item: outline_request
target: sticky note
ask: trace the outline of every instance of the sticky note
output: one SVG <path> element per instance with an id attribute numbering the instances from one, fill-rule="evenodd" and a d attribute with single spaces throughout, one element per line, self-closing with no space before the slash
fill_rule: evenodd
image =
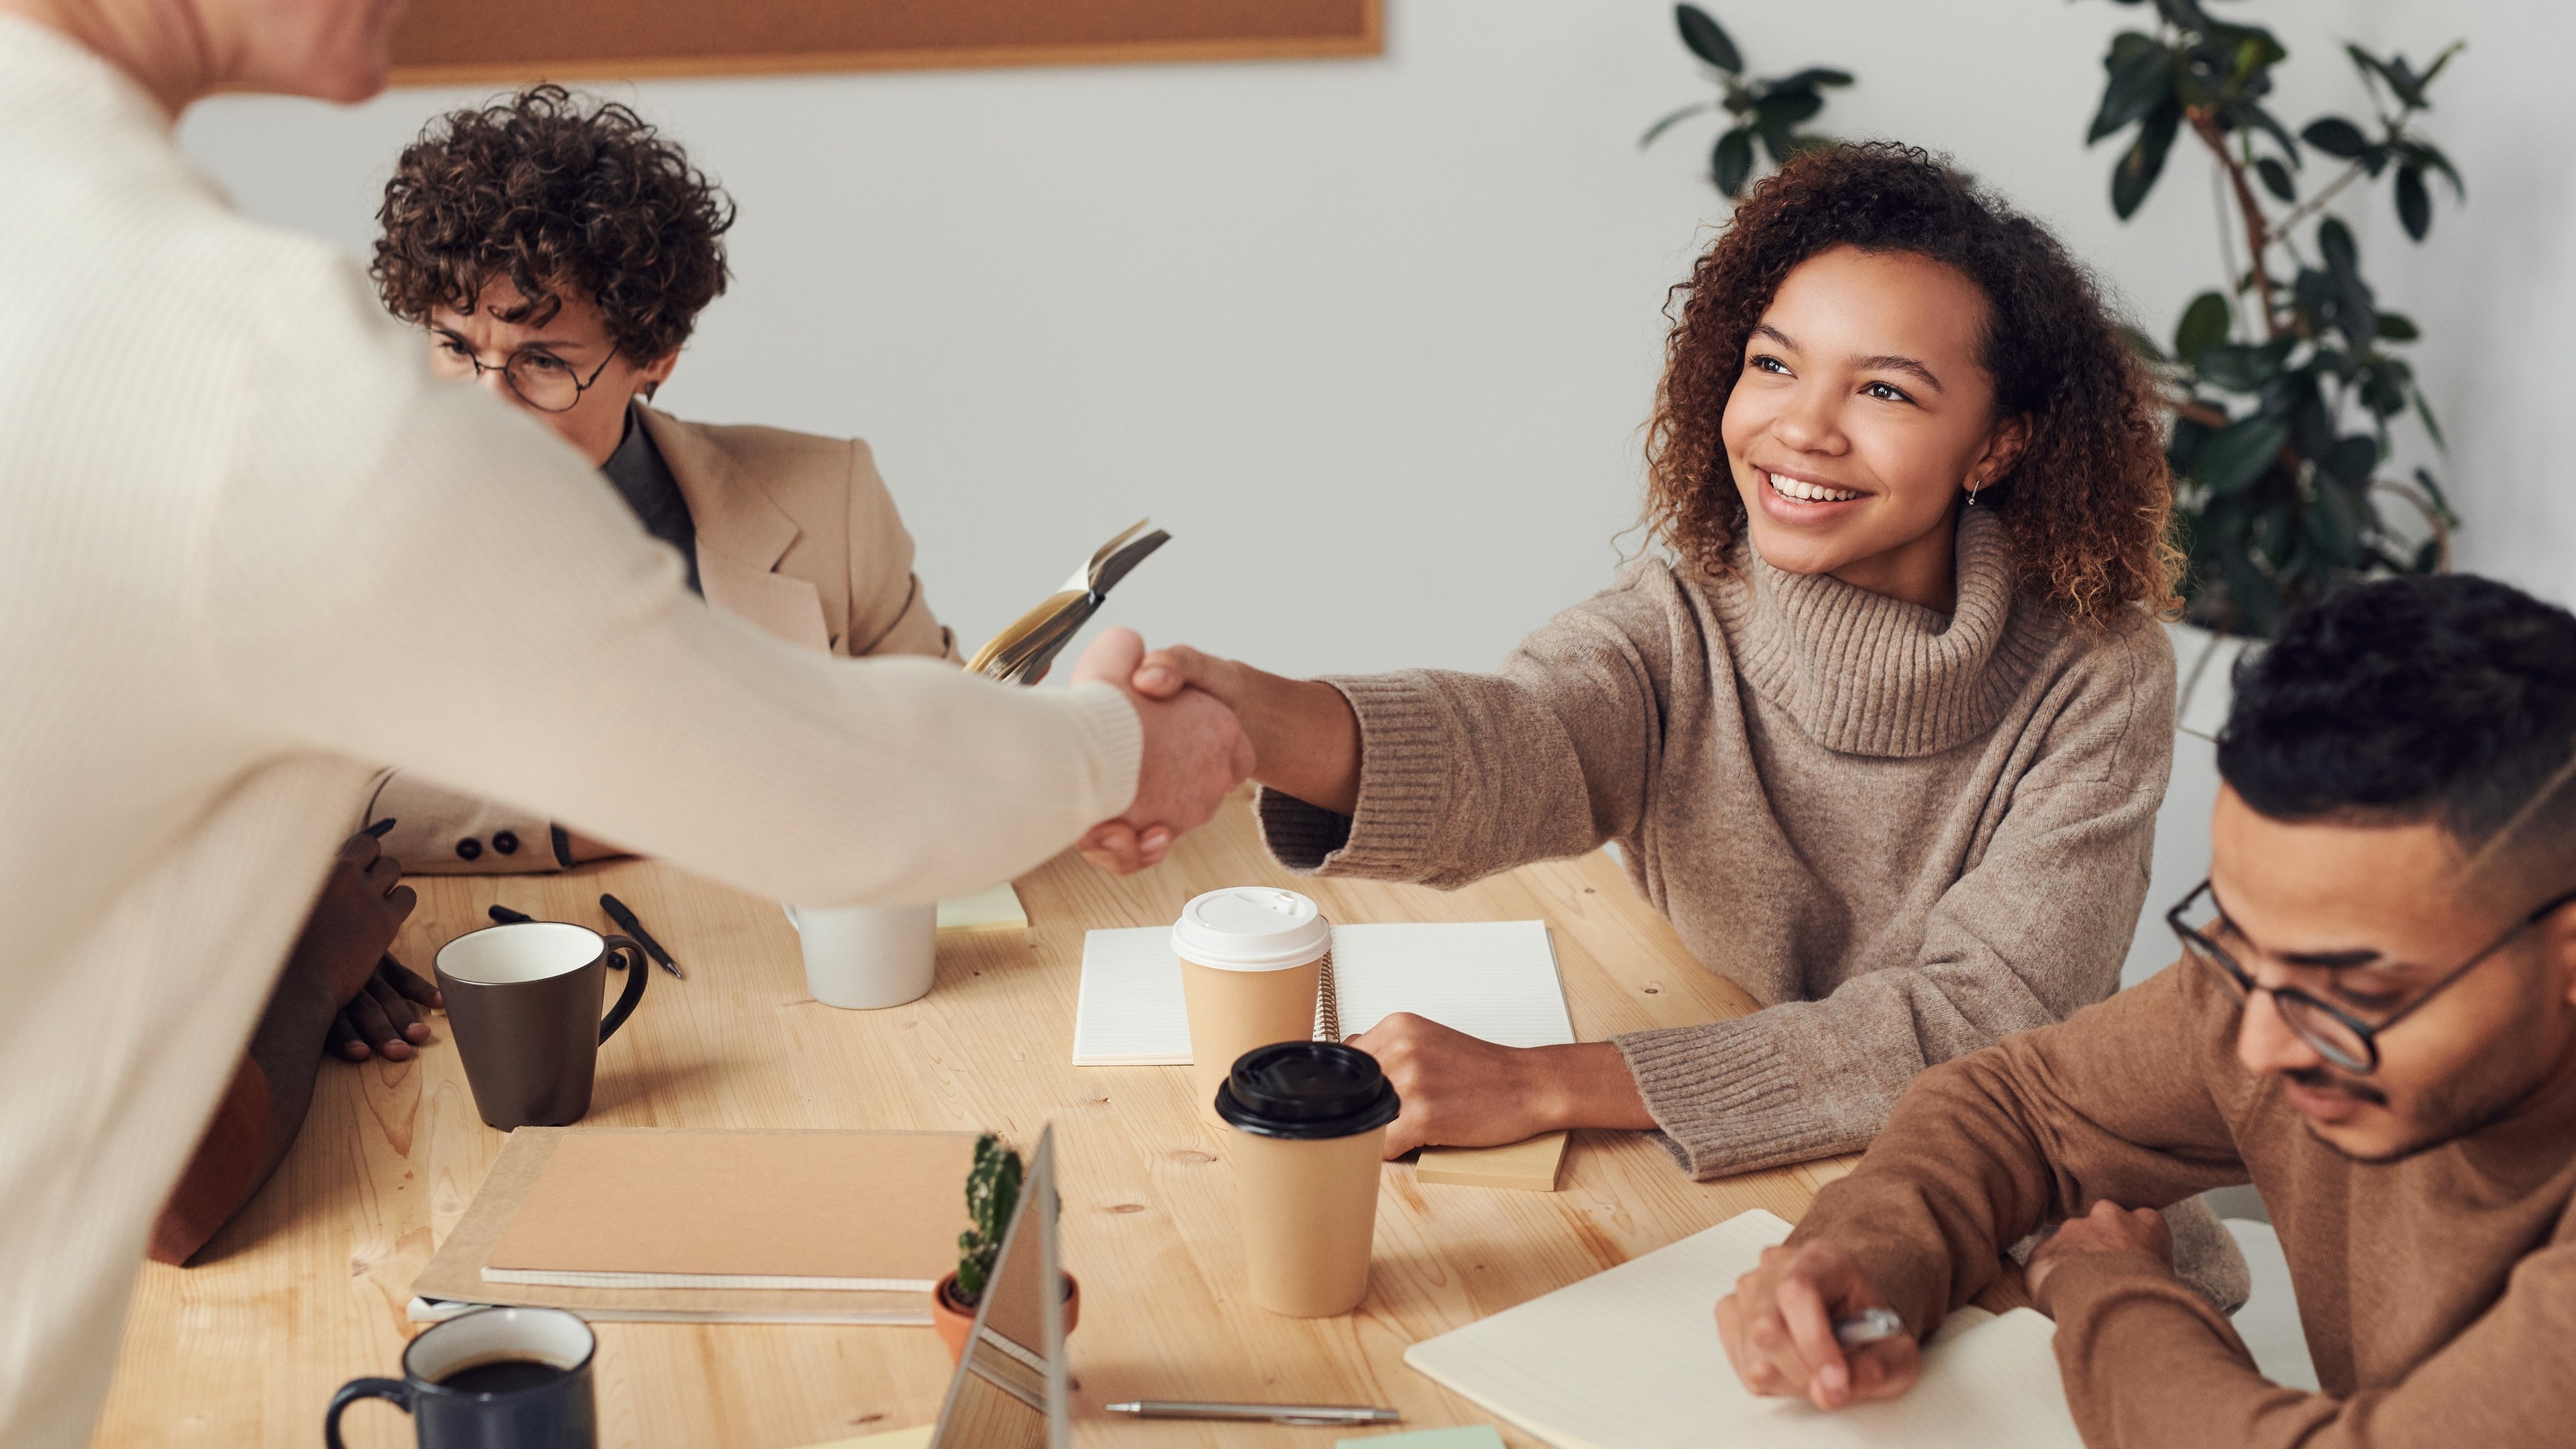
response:
<path id="1" fill-rule="evenodd" d="M 1555 1192 L 1567 1143 L 1566 1132 L 1550 1132 L 1509 1146 L 1490 1148 L 1424 1148 L 1417 1162 L 1417 1180 L 1421 1182 L 1545 1192 Z"/>
<path id="2" fill-rule="evenodd" d="M 1338 1440 L 1335 1449 L 1504 1449 L 1503 1442 L 1495 1429 L 1488 1424 Z"/>

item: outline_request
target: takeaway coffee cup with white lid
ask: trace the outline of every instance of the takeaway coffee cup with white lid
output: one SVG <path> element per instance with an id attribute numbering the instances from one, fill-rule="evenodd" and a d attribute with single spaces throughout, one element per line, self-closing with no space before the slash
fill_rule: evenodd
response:
<path id="1" fill-rule="evenodd" d="M 1237 1058 L 1258 1045 L 1312 1039 L 1321 971 L 1331 946 L 1331 929 L 1313 900 L 1297 892 L 1269 887 L 1232 887 L 1200 895 L 1187 903 L 1172 931 L 1172 948 L 1180 961 L 1191 1042 L 1193 1083 L 1200 1111 L 1213 1117 L 1213 1097 Z"/>
<path id="2" fill-rule="evenodd" d="M 1229 1154 L 1240 1202 L 1251 1297 L 1264 1309 L 1287 1316 L 1320 1317 L 1349 1312 L 1365 1297 L 1386 1127 L 1401 1110 L 1398 1095 L 1372 1056 L 1343 1044 L 1307 1041 L 1261 1046 L 1239 1058 L 1213 1100 L 1216 1112 L 1238 1135 Z"/>

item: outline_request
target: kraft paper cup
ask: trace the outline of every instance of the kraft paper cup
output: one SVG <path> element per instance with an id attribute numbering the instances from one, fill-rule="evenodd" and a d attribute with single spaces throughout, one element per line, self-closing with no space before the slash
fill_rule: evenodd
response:
<path id="1" fill-rule="evenodd" d="M 1366 1293 L 1386 1127 L 1400 1111 L 1399 1097 L 1371 1056 L 1338 1043 L 1299 1042 L 1262 1046 L 1240 1058 L 1215 1096 L 1215 1110 L 1238 1134 L 1229 1156 L 1239 1200 L 1251 1298 L 1263 1309 L 1286 1316 L 1321 1317 L 1346 1313 L 1359 1305 Z"/>
<path id="2" fill-rule="evenodd" d="M 1194 1094 L 1203 1117 L 1216 1121 L 1212 1101 L 1237 1058 L 1259 1045 L 1312 1039 L 1322 965 L 1331 948 L 1331 928 L 1311 899 L 1293 891 L 1264 887 L 1236 887 L 1205 893 L 1187 903 L 1172 931 L 1172 947 L 1180 961 L 1191 1041 Z"/>

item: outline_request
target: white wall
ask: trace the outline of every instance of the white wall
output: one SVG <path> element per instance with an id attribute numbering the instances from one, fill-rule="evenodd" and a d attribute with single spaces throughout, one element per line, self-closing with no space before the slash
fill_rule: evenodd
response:
<path id="1" fill-rule="evenodd" d="M 1389 53 L 1361 61 L 671 81 L 609 88 L 669 127 L 741 202 L 734 291 L 712 308 L 664 401 L 685 415 L 869 436 L 917 534 L 933 602 L 972 641 L 1007 621 L 1109 532 L 1150 511 L 1177 540 L 1121 589 L 1108 617 L 1292 671 L 1490 665 L 1524 631 L 1607 580 L 1638 499 L 1638 439 L 1659 359 L 1661 303 L 1721 208 L 1698 174 L 1711 125 L 1686 126 L 1643 155 L 1633 142 L 1649 119 L 1705 93 L 1660 0 L 1391 0 Z M 2418 364 L 2454 441 L 2443 470 L 2468 521 L 2460 559 L 2562 599 L 2575 596 L 2576 491 L 2561 483 L 2562 341 L 2576 331 L 2576 189 L 2560 149 L 2576 111 L 2562 68 L 2576 41 L 2576 10 L 2544 0 L 2275 0 L 2230 9 L 2274 25 L 2294 52 L 2275 110 L 2295 128 L 2322 110 L 2361 110 L 2342 38 L 2426 56 L 2457 34 L 2472 37 L 2431 119 L 2472 187 L 2465 212 L 2443 198 L 2430 244 L 2408 245 L 2377 194 L 2357 214 L 2365 261 L 2388 304 L 2425 324 Z M 2220 276 L 2209 166 L 2186 144 L 2139 218 L 2116 223 L 2105 200 L 2113 149 L 2083 150 L 2107 35 L 2142 21 L 2139 7 L 2039 0 L 1761 5 L 1711 0 L 1760 72 L 1833 62 L 1860 75 L 1822 119 L 1837 134 L 1900 136 L 1946 150 L 2058 228 L 2163 335 L 2186 298 Z M 482 91 L 400 91 L 351 112 L 274 99 L 220 98 L 190 113 L 182 140 L 254 215 L 321 232 L 362 253 L 389 160 L 425 119 Z M 2206 743 L 2185 739 L 2137 964 L 2159 958 L 2157 914 L 2205 865 Z"/>
<path id="2" fill-rule="evenodd" d="M 608 87 L 665 124 L 740 200 L 735 289 L 712 309 L 664 400 L 684 414 L 869 436 L 919 537 L 933 601 L 972 639 L 1005 621 L 1108 532 L 1150 511 L 1178 540 L 1125 588 L 1111 617 L 1293 670 L 1489 664 L 1523 631 L 1606 580 L 1636 506 L 1638 434 L 1658 361 L 1661 301 L 1719 208 L 1696 174 L 1707 129 L 1686 127 L 1641 156 L 1632 143 L 1648 119 L 1701 93 L 1661 3 L 1392 0 L 1388 55 L 1364 61 L 726 79 Z M 2551 150 L 2575 106 L 2550 76 L 2576 25 L 2536 0 L 2410 7 L 2303 0 L 2265 6 L 2301 57 L 2281 110 L 2293 123 L 2353 93 L 2330 36 L 2387 37 L 2420 54 L 2457 30 L 2477 37 L 2438 117 L 2475 190 L 2417 258 L 2372 210 L 2363 243 L 2389 297 L 2429 324 L 2424 367 L 2454 428 L 2467 559 L 2564 595 L 2576 504 L 2555 482 L 2549 349 L 2576 315 L 2567 171 Z M 1756 5 L 1716 4 L 1759 70 L 1833 61 L 1862 77 L 1826 114 L 1837 132 L 1903 135 L 1950 151 L 2056 225 L 2126 291 L 2155 330 L 2217 271 L 2204 165 L 2185 153 L 2140 220 L 2121 227 L 2103 202 L 2110 152 L 2081 150 L 2105 36 L 2141 12 L 2103 3 Z M 482 92 L 407 89 L 351 111 L 272 99 L 219 98 L 190 114 L 182 139 L 253 215 L 327 234 L 360 253 L 390 157 L 427 117 Z"/>

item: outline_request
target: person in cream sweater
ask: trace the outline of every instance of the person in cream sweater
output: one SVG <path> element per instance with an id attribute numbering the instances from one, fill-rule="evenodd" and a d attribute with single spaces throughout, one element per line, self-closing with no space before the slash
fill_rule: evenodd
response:
<path id="1" fill-rule="evenodd" d="M 534 810 L 751 892 L 817 903 L 932 899 L 1025 871 L 1108 819 L 1152 828 L 1133 850 L 1123 833 L 1091 852 L 1129 867 L 1155 859 L 1154 841 L 1208 818 L 1250 763 L 1233 716 L 1215 700 L 1147 701 L 1122 687 L 1142 643 L 1113 635 L 1082 661 L 1071 690 L 1010 690 L 929 659 L 841 660 L 785 642 L 690 596 L 679 556 L 654 542 L 580 454 L 517 410 L 429 372 L 419 335 L 385 318 L 359 272 L 327 242 L 248 222 L 177 151 L 173 118 L 213 90 L 269 90 L 351 102 L 382 88 L 396 6 L 376 0 L 0 0 L 0 505 L 0 936 L 0 1222 L 0 1445 L 68 1449 L 89 1441 L 152 1220 L 206 1124 L 348 830 L 350 805 L 383 760 Z"/>

